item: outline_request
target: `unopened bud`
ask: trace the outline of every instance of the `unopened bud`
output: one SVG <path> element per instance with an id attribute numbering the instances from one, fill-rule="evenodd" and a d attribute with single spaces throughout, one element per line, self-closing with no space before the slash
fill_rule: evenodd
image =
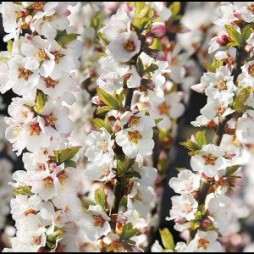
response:
<path id="1" fill-rule="evenodd" d="M 165 24 L 157 22 L 153 23 L 153 24 L 151 28 L 151 33 L 156 37 L 161 37 L 165 34 L 166 30 Z"/>

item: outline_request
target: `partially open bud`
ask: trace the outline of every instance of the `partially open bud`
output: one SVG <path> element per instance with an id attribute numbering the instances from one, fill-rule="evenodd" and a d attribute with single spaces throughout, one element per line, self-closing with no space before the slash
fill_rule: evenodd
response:
<path id="1" fill-rule="evenodd" d="M 165 34 L 166 30 L 165 24 L 157 22 L 154 22 L 151 28 L 151 33 L 156 37 L 161 37 Z"/>

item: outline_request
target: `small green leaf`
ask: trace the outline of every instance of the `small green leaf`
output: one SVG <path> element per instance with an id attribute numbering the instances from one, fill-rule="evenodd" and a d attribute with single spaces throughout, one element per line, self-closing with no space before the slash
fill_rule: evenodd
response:
<path id="1" fill-rule="evenodd" d="M 15 196 L 19 195 L 23 195 L 30 196 L 34 194 L 31 192 L 31 187 L 29 186 L 22 186 L 15 188 L 13 191 L 13 195 Z"/>
<path id="2" fill-rule="evenodd" d="M 103 116 L 109 111 L 112 109 L 110 106 L 99 106 L 97 109 L 96 114 L 102 116 Z"/>
<path id="3" fill-rule="evenodd" d="M 141 59 L 140 58 L 139 56 L 136 63 L 136 68 L 139 75 L 142 77 L 144 73 L 144 67 Z"/>
<path id="4" fill-rule="evenodd" d="M 123 226 L 123 228 L 122 232 L 120 236 L 120 240 L 127 240 L 136 235 L 140 232 L 139 229 L 133 227 L 133 224 L 130 222 L 129 222 Z"/>
<path id="5" fill-rule="evenodd" d="M 208 64 L 210 63 L 206 63 L 205 66 L 206 70 L 210 72 L 216 72 L 216 71 L 219 67 L 223 66 L 223 61 L 217 60 L 214 58 L 212 62 L 213 63 Z"/>
<path id="6" fill-rule="evenodd" d="M 12 53 L 13 45 L 13 41 L 11 40 L 10 39 L 7 43 L 7 49 L 10 54 Z"/>
<path id="7" fill-rule="evenodd" d="M 67 34 L 67 31 L 65 30 L 62 31 L 58 30 L 57 33 L 55 40 L 57 41 L 60 46 L 64 47 L 74 40 L 76 40 L 78 36 L 78 34 L 74 34 L 74 33 Z"/>
<path id="8" fill-rule="evenodd" d="M 77 167 L 77 163 L 75 161 L 71 160 L 68 160 L 64 162 L 64 166 L 65 168 L 69 167 L 76 168 Z"/>
<path id="9" fill-rule="evenodd" d="M 115 99 L 117 98 L 113 95 L 109 94 L 102 89 L 101 88 L 97 88 L 97 92 L 99 97 L 103 102 L 105 104 L 109 106 L 113 109 L 117 109 L 117 110 L 121 108 L 122 108 L 122 101 Z"/>
<path id="10" fill-rule="evenodd" d="M 173 16 L 176 16 L 181 10 L 181 2 L 174 2 L 169 6 L 171 7 L 169 7 L 172 12 Z"/>
<path id="11" fill-rule="evenodd" d="M 200 146 L 201 148 L 202 146 L 207 144 L 206 133 L 206 131 L 198 131 L 195 135 L 195 139 Z"/>
<path id="12" fill-rule="evenodd" d="M 97 34 L 99 38 L 104 45 L 105 46 L 106 46 L 110 43 L 109 42 L 106 38 L 103 33 L 99 32 Z"/>
<path id="13" fill-rule="evenodd" d="M 166 228 L 162 229 L 159 229 L 160 234 L 163 245 L 166 249 L 170 250 L 174 250 L 175 246 L 174 240 L 172 235 L 170 231 Z"/>
<path id="14" fill-rule="evenodd" d="M 69 163 L 66 161 L 69 161 L 75 156 L 80 149 L 82 147 L 78 146 L 76 146 L 62 150 L 55 150 L 54 153 L 56 162 L 61 164 L 61 163 L 65 162 Z M 68 162 L 70 163 L 72 162 Z"/>
<path id="15" fill-rule="evenodd" d="M 6 62 L 10 59 L 9 58 L 5 57 L 0 57 L 0 62 Z"/>
<path id="16" fill-rule="evenodd" d="M 130 178 L 134 177 L 141 178 L 141 174 L 139 172 L 135 171 L 129 171 L 131 172 L 127 172 L 123 175 L 125 176 L 123 177 Z"/>
<path id="17" fill-rule="evenodd" d="M 44 91 L 38 90 L 37 89 L 36 101 L 36 105 L 34 106 L 34 110 L 38 113 L 40 113 L 43 109 L 45 105 L 47 100 L 48 100 L 48 96 L 47 95 L 42 92 Z"/>
<path id="18" fill-rule="evenodd" d="M 96 204 L 100 205 L 105 212 L 106 208 L 106 203 L 107 205 L 106 195 L 104 191 L 104 187 L 102 187 L 98 189 L 95 192 L 95 198 L 94 196 Z"/>
<path id="19" fill-rule="evenodd" d="M 234 165 L 226 168 L 226 172 L 225 176 L 227 177 L 230 176 L 236 172 L 242 165 Z"/>
<path id="20" fill-rule="evenodd" d="M 152 49 L 161 51 L 162 49 L 161 39 L 159 38 L 154 38 L 153 44 L 149 47 Z M 158 67 L 157 68 L 158 70 Z"/>
<path id="21" fill-rule="evenodd" d="M 193 152 L 194 152 L 198 151 L 202 149 L 202 147 L 200 147 L 200 145 L 194 142 L 189 139 L 187 141 L 179 143 L 190 151 Z"/>
<path id="22" fill-rule="evenodd" d="M 225 25 L 226 30 L 228 34 L 232 41 L 233 41 L 238 45 L 236 46 L 241 46 L 242 44 L 242 38 L 240 33 L 234 28 L 230 25 Z"/>
<path id="23" fill-rule="evenodd" d="M 250 24 L 248 25 L 246 25 L 243 29 L 241 34 L 242 44 L 243 45 L 244 45 L 252 33 L 252 25 Z"/>
<path id="24" fill-rule="evenodd" d="M 50 249 L 54 249 L 56 246 L 57 241 L 63 239 L 63 237 L 65 233 L 64 231 L 59 228 L 56 228 L 58 229 L 51 234 L 47 236 L 47 245 Z"/>
<path id="25" fill-rule="evenodd" d="M 104 128 L 110 133 L 112 133 L 112 127 L 110 121 L 109 121 L 107 116 L 104 120 L 99 118 L 95 118 L 91 120 L 92 125 L 98 130 L 102 129 L 100 128 Z"/>
<path id="26" fill-rule="evenodd" d="M 239 113 L 244 113 L 248 108 L 249 110 L 249 106 L 245 105 L 244 106 L 245 101 L 249 98 L 250 94 L 251 93 L 253 89 L 251 87 L 247 87 L 245 88 L 238 94 L 234 100 L 233 105 L 233 109 L 234 109 Z"/>
<path id="27" fill-rule="evenodd" d="M 193 221 L 190 221 L 190 226 L 192 230 L 195 230 L 199 228 L 200 226 L 200 221 L 195 220 L 191 220 Z"/>
<path id="28" fill-rule="evenodd" d="M 148 73 L 156 71 L 158 68 L 159 67 L 155 64 L 151 64 L 151 65 L 147 67 L 144 71 L 144 73 Z"/>
<path id="29" fill-rule="evenodd" d="M 119 177 L 123 177 L 130 168 L 134 165 L 135 161 L 135 159 L 131 159 L 125 156 L 118 156 L 117 163 L 117 176 Z"/>

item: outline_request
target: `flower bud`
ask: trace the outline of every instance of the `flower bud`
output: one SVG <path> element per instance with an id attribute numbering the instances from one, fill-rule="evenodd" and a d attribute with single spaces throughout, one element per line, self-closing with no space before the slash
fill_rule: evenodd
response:
<path id="1" fill-rule="evenodd" d="M 153 24 L 151 28 L 151 33 L 156 37 L 161 37 L 165 34 L 166 30 L 165 24 L 157 22 L 153 23 Z"/>

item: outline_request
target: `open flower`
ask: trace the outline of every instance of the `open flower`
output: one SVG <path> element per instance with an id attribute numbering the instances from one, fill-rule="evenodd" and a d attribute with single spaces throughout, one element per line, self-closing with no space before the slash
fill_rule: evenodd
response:
<path id="1" fill-rule="evenodd" d="M 209 145 L 204 145 L 200 151 L 198 153 L 191 157 L 191 165 L 194 171 L 203 171 L 207 177 L 213 177 L 217 174 L 219 170 L 222 170 L 226 168 L 227 164 L 227 160 L 223 157 L 225 153 L 218 147 L 212 144 L 207 144 Z"/>

